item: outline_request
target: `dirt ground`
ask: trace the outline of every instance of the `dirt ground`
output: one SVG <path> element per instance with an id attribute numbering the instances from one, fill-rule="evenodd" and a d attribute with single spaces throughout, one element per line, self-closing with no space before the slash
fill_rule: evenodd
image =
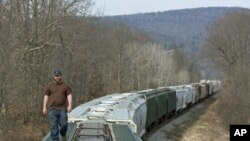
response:
<path id="1" fill-rule="evenodd" d="M 229 139 L 229 132 L 222 128 L 221 122 L 218 116 L 217 110 L 218 100 L 218 95 L 215 95 L 205 100 L 199 104 L 194 106 L 190 109 L 183 113 L 183 114 L 163 125 L 158 129 L 149 134 L 149 135 L 146 140 L 147 141 L 228 141 Z"/>

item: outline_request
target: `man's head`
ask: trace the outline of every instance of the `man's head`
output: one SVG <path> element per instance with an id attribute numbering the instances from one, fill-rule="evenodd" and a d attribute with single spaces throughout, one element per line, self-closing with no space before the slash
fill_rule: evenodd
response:
<path id="1" fill-rule="evenodd" d="M 56 82 L 60 82 L 62 79 L 62 74 L 60 70 L 59 69 L 55 69 L 54 72 L 54 77 L 53 77 Z"/>

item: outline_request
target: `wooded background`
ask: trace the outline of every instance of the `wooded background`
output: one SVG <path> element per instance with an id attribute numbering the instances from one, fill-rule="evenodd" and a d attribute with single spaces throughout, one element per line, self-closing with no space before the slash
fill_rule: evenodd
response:
<path id="1" fill-rule="evenodd" d="M 63 76 L 63 80 L 72 88 L 74 96 L 74 106 L 108 94 L 126 92 L 158 87 L 163 86 L 186 84 L 190 82 L 198 82 L 201 78 L 200 70 L 196 68 L 200 60 L 187 54 L 180 48 L 172 46 L 161 45 L 143 33 L 139 31 L 132 30 L 128 25 L 120 23 L 105 22 L 92 13 L 94 3 L 90 0 L 0 0 L 0 36 L 0 140 L 7 141 L 15 141 L 40 140 L 49 130 L 47 117 L 42 115 L 41 111 L 43 98 L 43 92 L 44 88 L 52 79 L 52 73 L 55 68 L 62 70 Z M 249 110 L 250 66 L 250 16 L 249 12 L 235 12 L 227 14 L 213 24 L 208 30 L 208 36 L 204 39 L 203 48 L 203 53 L 199 59 L 206 58 L 212 61 L 217 71 L 222 72 L 220 77 L 223 85 L 219 102 L 218 111 L 226 129 L 229 124 L 246 124 L 250 122 Z"/>
<path id="2" fill-rule="evenodd" d="M 96 17 L 90 16 L 94 3 L 90 0 L 62 0 L 58 1 L 52 0 L 2 0 L 0 3 L 0 108 L 0 138 L 5 141 L 12 140 L 39 140 L 49 131 L 47 117 L 42 115 L 41 111 L 44 87 L 51 81 L 53 69 L 58 68 L 62 70 L 63 76 L 63 80 L 72 88 L 74 96 L 74 106 L 78 105 L 104 95 L 115 93 L 154 88 L 161 86 L 181 84 L 185 84 L 191 81 L 199 81 L 199 73 L 191 66 L 195 63 L 187 59 L 181 50 L 167 50 L 150 39 L 142 33 L 133 31 L 125 25 L 121 24 L 106 24 L 102 22 Z"/>
<path id="3" fill-rule="evenodd" d="M 215 66 L 223 72 L 222 83 L 223 84 L 219 101 L 219 105 L 218 112 L 220 116 L 224 123 L 225 128 L 229 131 L 229 124 L 250 124 L 250 113 L 249 109 L 250 103 L 249 101 L 250 97 L 250 37 L 250 12 L 237 12 L 228 14 L 216 22 L 210 30 L 209 35 L 206 41 L 204 48 L 204 53 L 209 59 L 213 61 Z"/>

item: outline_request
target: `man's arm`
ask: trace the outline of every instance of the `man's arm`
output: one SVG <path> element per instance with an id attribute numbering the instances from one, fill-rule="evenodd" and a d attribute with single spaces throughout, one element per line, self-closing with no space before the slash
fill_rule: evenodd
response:
<path id="1" fill-rule="evenodd" d="M 72 94 L 71 93 L 67 95 L 68 104 L 67 111 L 70 112 L 72 111 Z"/>
<path id="2" fill-rule="evenodd" d="M 48 111 L 47 110 L 47 105 L 49 97 L 48 95 L 44 95 L 43 108 L 43 114 L 45 114 L 46 115 Z"/>

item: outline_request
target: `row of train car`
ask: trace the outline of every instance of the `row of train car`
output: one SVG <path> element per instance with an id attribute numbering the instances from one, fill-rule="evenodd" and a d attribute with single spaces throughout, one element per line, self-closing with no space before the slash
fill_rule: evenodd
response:
<path id="1" fill-rule="evenodd" d="M 194 104 L 201 101 L 207 97 L 218 92 L 221 87 L 221 82 L 218 80 L 202 80 L 198 83 L 193 83 L 186 85 L 162 87 L 140 91 L 125 93 L 118 93 L 104 96 L 81 105 L 72 110 L 72 112 L 68 114 L 68 123 L 67 140 L 70 141 L 141 141 L 148 131 L 157 126 L 157 124 L 179 113 Z M 44 137 L 43 141 L 50 141 L 50 132 Z"/>

